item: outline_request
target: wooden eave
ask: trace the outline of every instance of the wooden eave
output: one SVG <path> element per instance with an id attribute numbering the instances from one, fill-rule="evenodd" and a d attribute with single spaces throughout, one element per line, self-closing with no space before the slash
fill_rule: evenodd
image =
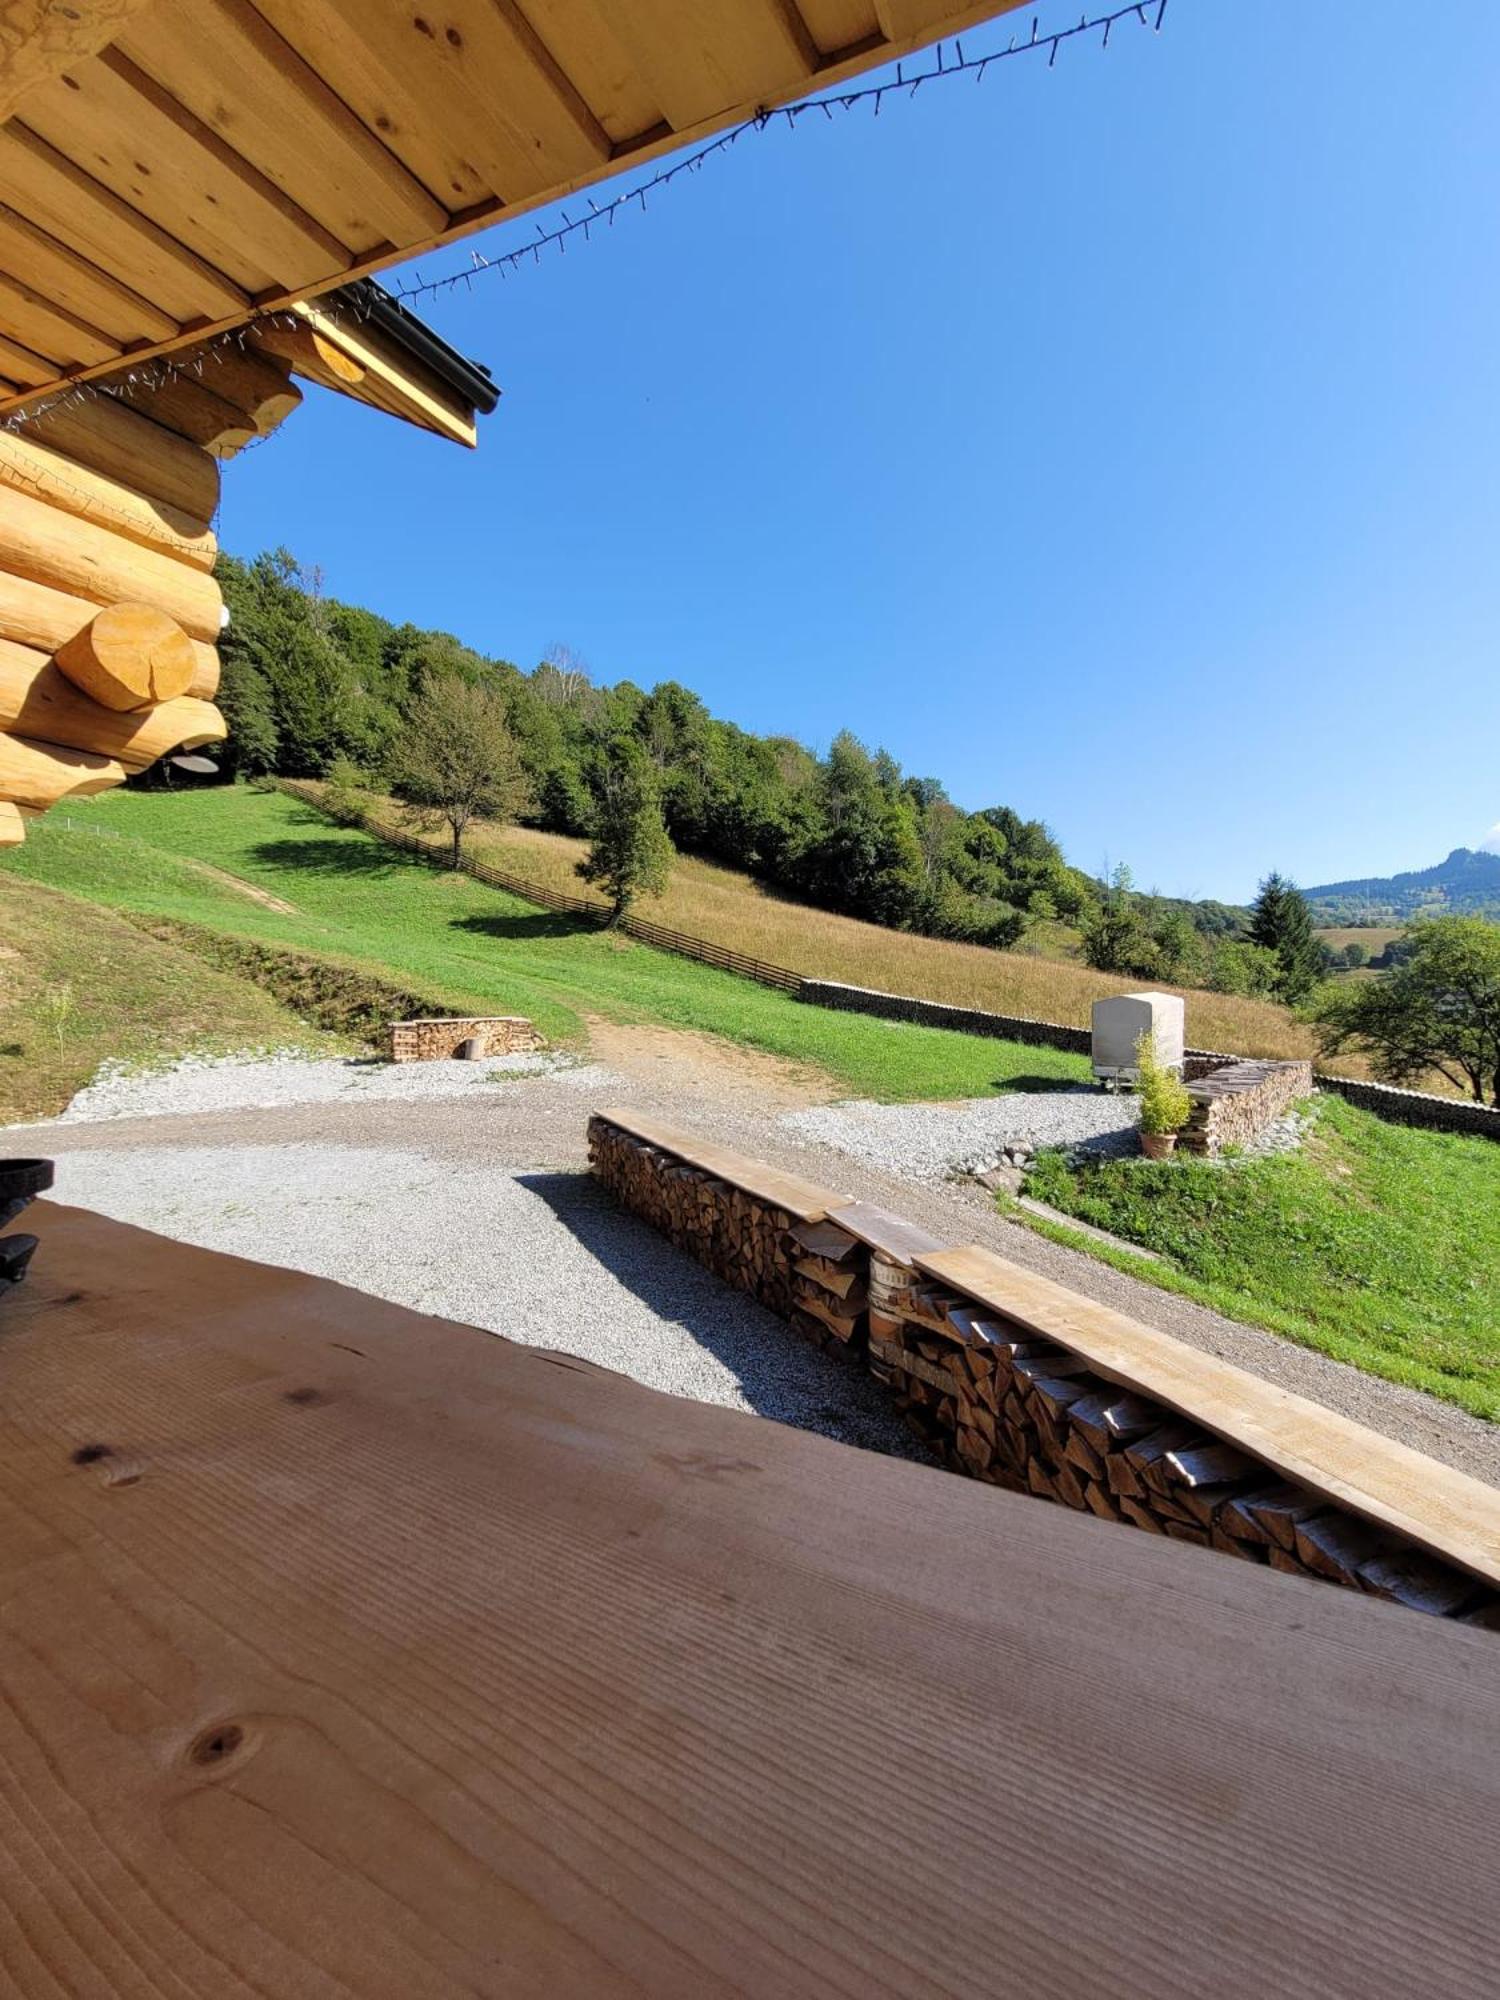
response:
<path id="1" fill-rule="evenodd" d="M 153 0 L 15 0 L 0 28 L 0 412 L 128 363 L 174 352 L 595 183 L 776 105 L 821 89 L 1010 10 L 1019 0 L 704 0 L 688 9 L 667 0 L 445 0 L 431 7 L 385 0 Z M 423 421 L 421 383 L 400 414 Z"/>

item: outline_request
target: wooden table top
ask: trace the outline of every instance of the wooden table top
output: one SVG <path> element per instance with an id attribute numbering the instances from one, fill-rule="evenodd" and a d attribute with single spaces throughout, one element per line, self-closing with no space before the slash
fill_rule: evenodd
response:
<path id="1" fill-rule="evenodd" d="M 1500 1640 L 731 1412 L 664 1397 L 587 1365 L 387 1305 L 330 1283 L 186 1248 L 76 1210 L 38 1203 L 33 1277 L 0 1303 L 0 1983 L 6 1995 L 419 2000 L 432 1996 L 1098 1996 L 1469 1996 L 1494 1993 L 1500 1940 L 1492 1842 L 1500 1814 Z"/>

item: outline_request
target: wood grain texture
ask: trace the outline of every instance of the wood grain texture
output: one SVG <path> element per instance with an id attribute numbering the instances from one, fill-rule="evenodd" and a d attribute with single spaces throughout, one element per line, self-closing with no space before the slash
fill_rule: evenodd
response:
<path id="1" fill-rule="evenodd" d="M 1488 1844 L 1500 1802 L 1500 1645 L 1436 1622 L 739 1415 L 661 1396 L 602 1372 L 304 1277 L 184 1248 L 77 1211 L 38 1203 L 34 1276 L 0 1303 L 5 1432 L 0 1470 L 0 1985 L 8 1994 L 434 2000 L 455 1996 L 969 1995 L 1251 2000 L 1280 1995 L 1462 2000 L 1491 1992 L 1500 1934 Z"/>
<path id="2" fill-rule="evenodd" d="M 783 1209 L 804 1221 L 820 1221 L 830 1209 L 846 1205 L 843 1196 L 746 1156 L 662 1120 L 624 1108 L 613 1107 L 600 1110 L 598 1116 L 629 1133 L 739 1187 L 771 1207 Z"/>
<path id="3" fill-rule="evenodd" d="M 917 1256 L 917 1268 L 1036 1333 L 1064 1345 L 1106 1377 L 1137 1391 L 1211 1429 L 1298 1483 L 1395 1529 L 1428 1550 L 1494 1583 L 1500 1583 L 1500 1491 L 1336 1413 L 975 1246 Z"/>

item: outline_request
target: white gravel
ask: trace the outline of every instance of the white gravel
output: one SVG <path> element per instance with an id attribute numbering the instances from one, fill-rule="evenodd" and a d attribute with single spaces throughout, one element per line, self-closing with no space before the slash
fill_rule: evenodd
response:
<path id="1" fill-rule="evenodd" d="M 144 1070 L 105 1064 L 55 1122 L 67 1123 L 259 1109 L 306 1104 L 447 1098 L 493 1089 L 510 1079 L 541 1076 L 590 1089 L 606 1081 L 608 1072 L 557 1053 L 516 1054 L 479 1061 L 439 1061 L 396 1065 L 375 1059 L 313 1059 L 294 1051 L 185 1058 L 163 1068 Z"/>
<path id="2" fill-rule="evenodd" d="M 999 1164 L 1007 1146 L 1065 1146 L 1096 1154 L 1134 1153 L 1139 1109 L 1136 1098 L 1081 1086 L 1071 1090 L 1025 1093 L 946 1104 L 917 1103 L 892 1105 L 860 1100 L 784 1113 L 780 1123 L 811 1140 L 834 1147 L 877 1168 L 914 1180 L 936 1180 L 988 1171 Z"/>
<path id="3" fill-rule="evenodd" d="M 189 1243 L 333 1279 L 415 1309 L 477 1325 L 521 1343 L 572 1353 L 671 1394 L 746 1410 L 894 1455 L 922 1456 L 872 1380 L 802 1342 L 753 1300 L 730 1290 L 615 1203 L 593 1180 L 576 1172 L 503 1170 L 386 1147 L 295 1144 L 67 1151 L 58 1157 L 55 1197 Z"/>

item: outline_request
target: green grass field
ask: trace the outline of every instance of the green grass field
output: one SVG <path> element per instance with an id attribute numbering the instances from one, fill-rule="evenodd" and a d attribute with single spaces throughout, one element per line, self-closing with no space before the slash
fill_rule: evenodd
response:
<path id="1" fill-rule="evenodd" d="M 1489 1140 L 1427 1133 L 1384 1123 L 1336 1098 L 1318 1098 L 1313 1132 L 1299 1153 L 1220 1167 L 1186 1157 L 1159 1164 L 1128 1159 L 1069 1169 L 1060 1154 L 1040 1155 L 1026 1190 L 1053 1206 L 1167 1258 L 1165 1265 L 1114 1255 L 1078 1235 L 1039 1222 L 1034 1226 L 1167 1287 L 1373 1373 L 1430 1392 L 1493 1421 L 1500 1416 L 1500 1147 Z"/>
<path id="2" fill-rule="evenodd" d="M 431 869 L 280 794 L 240 788 L 186 794 L 116 793 L 33 825 L 26 843 L 0 861 L 0 875 L 31 880 L 121 910 L 161 915 L 394 973 L 464 1011 L 523 1013 L 553 1041 L 584 1043 L 586 1015 L 710 1032 L 827 1073 L 846 1093 L 896 1099 L 976 1096 L 1089 1073 L 1085 1059 L 1064 1053 L 817 1009 L 735 977 L 543 911 L 462 875 Z M 289 913 L 254 899 L 247 888 L 294 906 Z"/>

